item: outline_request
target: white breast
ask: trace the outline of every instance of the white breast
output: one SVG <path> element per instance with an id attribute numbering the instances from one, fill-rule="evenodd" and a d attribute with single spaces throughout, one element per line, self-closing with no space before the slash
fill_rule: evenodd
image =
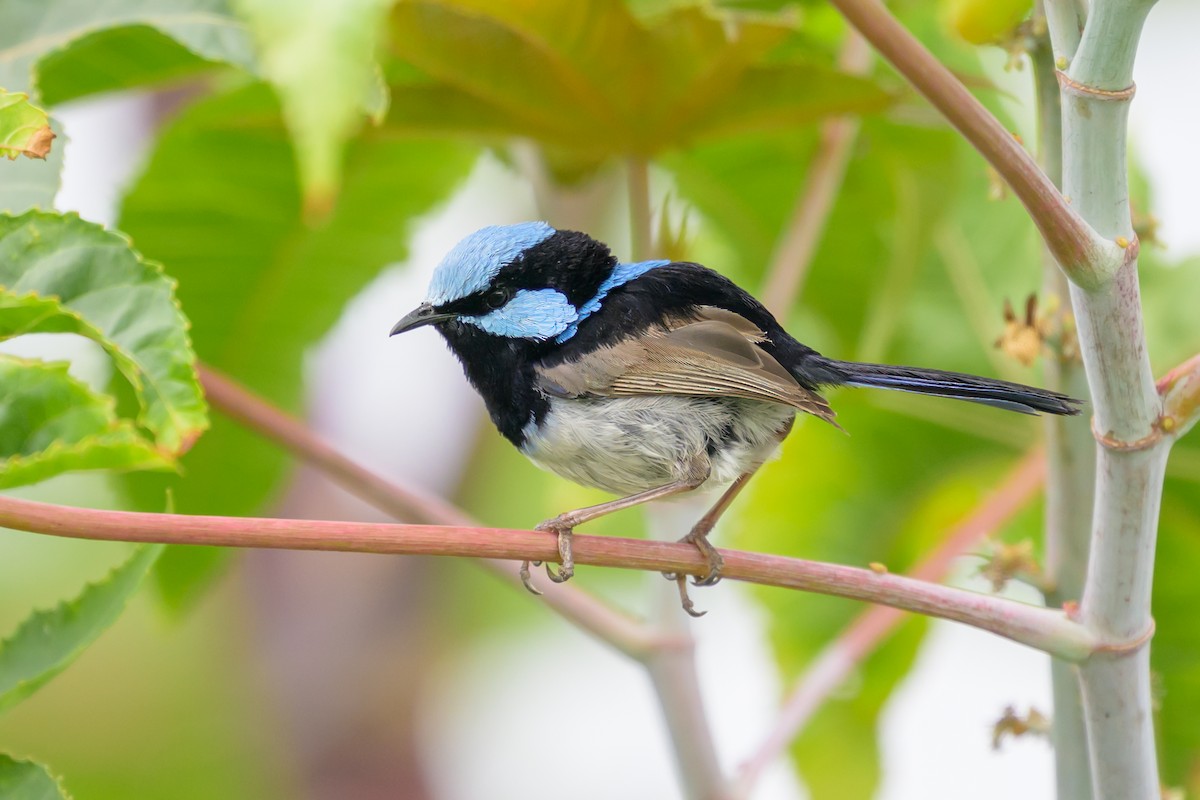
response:
<path id="1" fill-rule="evenodd" d="M 521 449 L 536 465 L 582 485 L 596 487 L 622 496 L 676 481 L 688 473 L 687 465 L 695 459 L 707 459 L 712 473 L 704 488 L 713 488 L 730 483 L 744 473 L 758 467 L 774 453 L 796 412 L 785 406 L 735 398 L 656 396 L 648 397 L 585 399 L 550 398 L 551 409 L 538 427 L 531 423 L 525 430 L 526 440 Z"/>

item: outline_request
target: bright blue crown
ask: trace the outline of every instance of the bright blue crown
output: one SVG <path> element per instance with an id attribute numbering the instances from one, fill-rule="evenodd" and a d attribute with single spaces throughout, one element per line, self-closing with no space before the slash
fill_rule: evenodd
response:
<path id="1" fill-rule="evenodd" d="M 485 290 L 504 267 L 519 259 L 526 250 L 539 244 L 554 234 L 556 230 L 545 222 L 526 222 L 512 225 L 485 227 L 465 237 L 449 252 L 436 269 L 433 275 L 427 300 L 435 306 Z"/>

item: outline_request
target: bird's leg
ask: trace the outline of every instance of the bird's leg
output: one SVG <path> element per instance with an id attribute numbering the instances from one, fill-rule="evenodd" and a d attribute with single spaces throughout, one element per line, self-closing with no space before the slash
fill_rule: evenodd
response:
<path id="1" fill-rule="evenodd" d="M 690 543 L 697 547 L 708 563 L 709 571 L 703 578 L 692 578 L 696 586 L 710 586 L 719 581 L 724 562 L 719 552 L 709 541 L 707 537 L 721 516 L 726 511 L 754 473 L 753 470 L 742 475 L 729 486 L 710 510 L 695 524 L 690 532 L 678 541 L 685 543 Z M 682 607 L 690 616 L 697 617 L 703 616 L 706 612 L 696 612 L 687 590 L 686 575 L 671 573 L 664 573 L 665 577 L 677 581 Z"/>
<path id="2" fill-rule="evenodd" d="M 696 586 L 706 586 L 715 584 L 720 578 L 720 572 L 724 564 L 723 559 L 717 550 L 709 541 L 707 537 L 723 514 L 732 503 L 754 474 L 754 470 L 743 474 L 730 485 L 713 506 L 693 527 L 689 533 L 679 541 L 694 544 L 708 562 L 709 572 L 705 577 L 693 579 Z"/>
<path id="3" fill-rule="evenodd" d="M 689 472 L 683 477 L 669 483 L 611 501 L 567 512 L 538 524 L 534 529 L 540 531 L 552 531 L 557 533 L 560 567 L 556 573 L 548 563 L 546 569 L 549 578 L 556 583 L 564 582 L 573 576 L 574 568 L 571 544 L 573 529 L 584 522 L 650 501 L 695 489 L 707 479 L 709 471 L 709 463 L 705 460 L 689 465 Z M 520 573 L 522 581 L 526 588 L 535 594 L 540 594 L 530 582 L 529 565 L 536 562 L 523 562 Z"/>

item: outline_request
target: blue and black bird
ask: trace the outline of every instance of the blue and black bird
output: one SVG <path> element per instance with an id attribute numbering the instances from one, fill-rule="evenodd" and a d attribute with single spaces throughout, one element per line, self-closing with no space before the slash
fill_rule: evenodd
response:
<path id="1" fill-rule="evenodd" d="M 839 361 L 825 357 L 791 337 L 760 302 L 722 275 L 699 264 L 658 260 L 620 264 L 606 245 L 582 233 L 531 222 L 482 228 L 457 244 L 435 270 L 426 301 L 394 325 L 392 335 L 428 324 L 437 327 L 483 399 L 498 430 L 537 465 L 573 481 L 620 495 L 617 500 L 560 514 L 537 528 L 557 532 L 561 570 L 545 569 L 556 583 L 572 577 L 571 531 L 582 522 L 647 501 L 701 489 L 721 490 L 719 498 L 683 539 L 700 548 L 710 569 L 698 586 L 718 580 L 723 560 L 706 538 L 723 511 L 789 433 L 797 410 L 834 424 L 834 412 L 818 391 L 823 386 L 877 387 L 966 400 L 1022 413 L 1077 414 L 1079 402 L 1065 395 L 1018 384 L 940 370 Z M 693 613 L 682 575 L 677 577 L 685 609 Z M 528 562 L 521 567 L 524 584 L 532 590 Z"/>

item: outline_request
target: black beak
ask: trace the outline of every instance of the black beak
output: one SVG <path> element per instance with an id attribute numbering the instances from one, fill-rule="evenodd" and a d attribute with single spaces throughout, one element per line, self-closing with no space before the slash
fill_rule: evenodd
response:
<path id="1" fill-rule="evenodd" d="M 389 335 L 393 336 L 415 328 L 437 323 L 454 318 L 458 315 L 451 313 L 436 313 L 432 305 L 424 302 L 394 325 Z"/>

